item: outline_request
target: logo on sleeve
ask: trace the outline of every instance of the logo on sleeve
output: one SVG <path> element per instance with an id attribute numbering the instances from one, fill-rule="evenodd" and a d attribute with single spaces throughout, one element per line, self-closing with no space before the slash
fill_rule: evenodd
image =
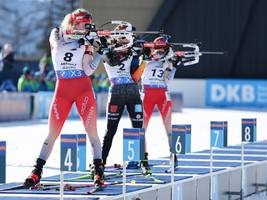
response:
<path id="1" fill-rule="evenodd" d="M 136 104 L 135 107 L 135 112 L 142 112 L 142 105 L 140 104 Z"/>
<path id="2" fill-rule="evenodd" d="M 110 105 L 110 112 L 113 113 L 117 112 L 118 110 L 118 106 L 116 105 Z"/>

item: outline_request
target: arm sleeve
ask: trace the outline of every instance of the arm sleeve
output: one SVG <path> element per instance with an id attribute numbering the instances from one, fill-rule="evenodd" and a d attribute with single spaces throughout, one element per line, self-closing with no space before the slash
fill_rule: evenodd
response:
<path id="1" fill-rule="evenodd" d="M 137 69 L 139 65 L 140 59 L 139 61 L 139 56 L 133 56 L 133 58 L 131 62 L 131 69 L 130 67 L 131 71 L 131 74 L 133 74 Z"/>
<path id="2" fill-rule="evenodd" d="M 97 53 L 96 53 L 94 57 L 90 63 L 86 66 L 84 66 L 84 71 L 87 76 L 90 76 L 97 68 L 99 64 L 101 59 L 101 55 Z"/>
<path id="3" fill-rule="evenodd" d="M 132 75 L 133 80 L 136 82 L 138 82 L 140 80 L 144 70 L 147 64 L 145 61 L 142 61 L 141 63 Z"/>
<path id="4" fill-rule="evenodd" d="M 58 44 L 59 39 L 60 41 L 60 32 L 59 28 L 53 28 L 50 34 L 49 41 L 52 48 L 56 47 Z"/>
<path id="5" fill-rule="evenodd" d="M 175 73 L 176 73 L 176 69 L 177 68 L 173 67 L 172 63 L 168 62 L 166 62 L 166 65 L 168 65 L 165 72 L 165 78 L 166 82 L 168 82 L 174 79 Z"/>

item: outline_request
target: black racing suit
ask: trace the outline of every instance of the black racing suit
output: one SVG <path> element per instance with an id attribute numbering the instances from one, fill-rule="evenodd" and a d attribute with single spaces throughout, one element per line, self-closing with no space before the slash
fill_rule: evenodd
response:
<path id="1" fill-rule="evenodd" d="M 102 149 L 102 156 L 103 162 L 105 165 L 112 144 L 113 138 L 117 130 L 119 122 L 125 107 L 126 107 L 132 123 L 133 128 L 143 128 L 143 110 L 142 101 L 140 96 L 138 84 L 133 81 L 131 77 L 130 70 L 132 62 L 133 64 L 133 59 L 134 58 L 130 57 L 119 65 L 116 66 L 112 66 L 108 63 L 104 63 L 107 73 L 108 73 L 111 84 L 109 92 L 109 98 L 107 104 L 107 127 L 106 132 L 104 138 Z"/>

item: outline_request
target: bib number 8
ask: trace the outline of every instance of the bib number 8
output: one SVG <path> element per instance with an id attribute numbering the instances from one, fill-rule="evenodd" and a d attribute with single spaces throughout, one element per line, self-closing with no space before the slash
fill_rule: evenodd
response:
<path id="1" fill-rule="evenodd" d="M 72 60 L 73 54 L 74 53 L 67 52 L 66 51 L 65 56 L 63 59 L 67 62 L 70 62 Z"/>

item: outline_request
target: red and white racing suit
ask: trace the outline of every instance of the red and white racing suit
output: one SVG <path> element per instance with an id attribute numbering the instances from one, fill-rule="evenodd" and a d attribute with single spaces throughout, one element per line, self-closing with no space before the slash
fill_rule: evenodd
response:
<path id="1" fill-rule="evenodd" d="M 56 85 L 54 96 L 51 105 L 49 117 L 49 132 L 48 136 L 44 142 L 41 150 L 39 158 L 47 160 L 53 148 L 55 140 L 56 140 L 60 133 L 63 125 L 68 116 L 70 110 L 74 102 L 82 121 L 86 132 L 90 140 L 93 151 L 93 155 L 94 159 L 102 159 L 101 150 L 101 143 L 97 134 L 96 119 L 97 112 L 96 109 L 96 99 L 92 87 L 90 78 L 85 73 L 86 69 L 83 69 L 82 62 L 86 49 L 86 45 L 79 45 L 76 40 L 65 41 L 61 40 L 56 47 L 51 50 L 51 52 L 54 68 L 58 79 Z M 92 62 L 89 64 L 88 68 L 93 72 L 97 67 L 101 58 L 100 54 L 96 54 Z"/>
<path id="2" fill-rule="evenodd" d="M 142 86 L 143 92 L 143 98 L 144 120 L 144 128 L 147 129 L 149 121 L 155 107 L 157 106 L 162 118 L 166 133 L 168 137 L 169 147 L 171 147 L 171 142 L 170 137 L 172 126 L 171 120 L 172 110 L 172 102 L 168 93 L 167 86 L 167 81 L 173 77 L 171 77 L 175 72 L 175 68 L 172 68 L 172 64 L 167 61 L 158 61 L 150 60 L 152 61 L 147 61 L 141 79 Z"/>

